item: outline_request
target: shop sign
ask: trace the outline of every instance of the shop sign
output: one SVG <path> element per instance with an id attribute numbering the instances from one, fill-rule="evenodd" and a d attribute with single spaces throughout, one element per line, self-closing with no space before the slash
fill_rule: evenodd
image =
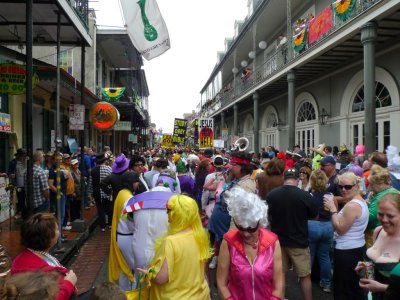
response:
<path id="1" fill-rule="evenodd" d="M 85 114 L 85 106 L 80 104 L 70 104 L 69 109 L 69 129 L 72 130 L 84 130 Z"/>
<path id="2" fill-rule="evenodd" d="M 131 121 L 117 121 L 114 126 L 113 129 L 115 131 L 131 131 Z"/>
<path id="3" fill-rule="evenodd" d="M 12 133 L 11 132 L 11 119 L 10 114 L 2 113 L 0 113 L 0 132 Z"/>
<path id="4" fill-rule="evenodd" d="M 20 94 L 26 94 L 26 69 L 25 65 L 13 64 L 7 63 L 5 64 L 0 64 L 0 94 L 9 94 L 13 95 Z M 35 88 L 39 81 L 39 77 L 34 70 L 32 81 L 32 88 Z"/>
<path id="5" fill-rule="evenodd" d="M 202 149 L 209 148 L 213 148 L 214 146 L 214 142 L 213 123 L 213 119 L 211 118 L 205 118 L 203 119 L 199 119 L 199 148 Z"/>
<path id="6" fill-rule="evenodd" d="M 131 134 L 129 134 L 128 139 L 128 141 L 134 143 L 132 144 L 137 144 L 137 135 Z"/>
<path id="7" fill-rule="evenodd" d="M 117 109 L 111 104 L 107 102 L 102 101 L 95 104 L 92 108 L 90 112 L 90 121 L 95 128 L 101 130 L 107 130 L 112 128 L 119 119 L 119 113 Z"/>

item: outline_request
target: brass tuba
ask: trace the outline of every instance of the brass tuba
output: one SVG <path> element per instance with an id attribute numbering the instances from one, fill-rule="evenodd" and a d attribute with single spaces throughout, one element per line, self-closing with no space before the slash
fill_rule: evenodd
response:
<path id="1" fill-rule="evenodd" d="M 246 151 L 246 150 L 249 146 L 249 141 L 246 137 L 242 137 L 235 141 L 234 146 L 238 151 Z"/>

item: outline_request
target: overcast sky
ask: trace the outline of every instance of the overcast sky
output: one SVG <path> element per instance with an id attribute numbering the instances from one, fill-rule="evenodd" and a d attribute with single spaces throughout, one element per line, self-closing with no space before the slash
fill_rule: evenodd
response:
<path id="1" fill-rule="evenodd" d="M 157 2 L 168 29 L 172 48 L 160 56 L 148 61 L 144 60 L 144 68 L 150 93 L 149 101 L 151 120 L 159 128 L 163 128 L 164 133 L 172 133 L 174 117 L 181 118 L 184 113 L 190 113 L 200 101 L 200 91 L 205 84 L 217 61 L 217 51 L 224 51 L 224 37 L 234 37 L 234 21 L 244 19 L 247 13 L 247 0 L 158 0 Z M 96 11 L 98 25 L 124 26 L 120 10 L 119 0 L 96 0 L 88 2 Z"/>

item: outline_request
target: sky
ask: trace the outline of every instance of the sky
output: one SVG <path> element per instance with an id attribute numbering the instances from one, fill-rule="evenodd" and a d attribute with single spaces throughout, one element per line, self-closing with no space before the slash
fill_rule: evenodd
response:
<path id="1" fill-rule="evenodd" d="M 234 20 L 243 20 L 247 14 L 247 0 L 158 0 L 157 2 L 161 13 L 167 26 L 171 43 L 171 48 L 160 56 L 148 61 L 144 60 L 144 66 L 149 92 L 149 111 L 152 123 L 156 123 L 157 129 L 162 128 L 164 133 L 172 133 L 174 118 L 182 118 L 184 113 L 191 113 L 200 101 L 200 91 L 204 86 L 217 62 L 217 51 L 224 51 L 224 41 L 226 37 L 234 37 Z M 91 7 L 95 9 L 98 25 L 124 26 L 118 0 L 94 0 L 89 2 Z"/>

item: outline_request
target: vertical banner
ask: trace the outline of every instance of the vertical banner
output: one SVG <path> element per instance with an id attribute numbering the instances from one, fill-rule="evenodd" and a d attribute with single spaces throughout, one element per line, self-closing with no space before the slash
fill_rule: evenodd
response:
<path id="1" fill-rule="evenodd" d="M 69 129 L 72 130 L 84 130 L 85 112 L 85 106 L 80 104 L 70 104 L 69 109 Z"/>
<path id="2" fill-rule="evenodd" d="M 222 139 L 223 141 L 227 141 L 228 139 L 229 133 L 229 129 L 227 128 L 222 128 Z"/>
<path id="3" fill-rule="evenodd" d="M 0 113 L 0 132 L 12 133 L 11 132 L 11 118 L 10 114 L 2 113 Z"/>
<path id="4" fill-rule="evenodd" d="M 175 118 L 174 121 L 173 143 L 174 144 L 184 145 L 185 143 L 186 134 L 188 121 L 184 119 Z"/>
<path id="5" fill-rule="evenodd" d="M 2 222 L 8 219 L 14 215 L 14 214 L 13 207 L 10 212 L 10 195 L 6 188 L 8 185 L 8 178 L 0 176 L 0 222 Z"/>
<path id="6" fill-rule="evenodd" d="M 214 146 L 214 142 L 213 123 L 213 119 L 211 118 L 207 118 L 205 119 L 199 119 L 199 148 L 202 149 L 209 148 L 213 148 Z"/>
<path id="7" fill-rule="evenodd" d="M 135 47 L 145 59 L 150 60 L 162 54 L 170 48 L 170 43 L 168 31 L 164 20 L 159 10 L 156 0 L 120 0 L 121 5 L 128 33 Z"/>

